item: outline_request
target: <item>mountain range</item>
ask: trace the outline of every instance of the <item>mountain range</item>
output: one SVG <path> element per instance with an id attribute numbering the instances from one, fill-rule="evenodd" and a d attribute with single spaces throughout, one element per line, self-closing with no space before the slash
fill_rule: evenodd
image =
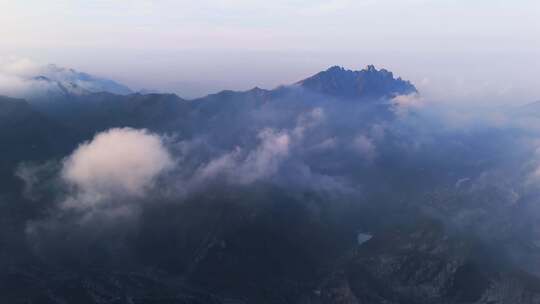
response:
<path id="1" fill-rule="evenodd" d="M 535 203 L 540 192 L 531 183 L 534 173 L 536 147 L 529 145 L 535 131 L 499 121 L 514 121 L 515 116 L 497 120 L 496 127 L 480 125 L 480 119 L 469 128 L 457 128 L 446 120 L 458 114 L 436 116 L 399 102 L 400 98 L 422 99 L 414 85 L 388 71 L 370 66 L 357 72 L 335 66 L 300 81 L 268 90 L 224 91 L 188 101 L 174 94 L 139 94 L 116 82 L 49 65 L 44 73 L 32 77 L 26 100 L 0 96 L 0 229 L 0 302 L 5 303 L 378 303 L 540 303 L 540 215 Z M 536 115 L 527 110 L 509 114 L 531 121 Z"/>

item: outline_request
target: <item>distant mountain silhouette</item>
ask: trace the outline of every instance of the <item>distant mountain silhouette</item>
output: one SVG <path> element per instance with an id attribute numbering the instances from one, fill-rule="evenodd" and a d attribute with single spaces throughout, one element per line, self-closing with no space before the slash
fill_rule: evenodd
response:
<path id="1" fill-rule="evenodd" d="M 106 92 L 119 95 L 126 95 L 134 93 L 128 87 L 115 81 L 95 76 L 74 70 L 51 65 L 40 67 L 30 73 L 33 74 L 14 76 L 19 77 L 18 82 L 20 87 L 14 91 L 0 92 L 0 94 L 18 98 L 23 98 L 32 103 L 35 102 L 67 100 L 75 96 L 88 95 L 94 93 Z"/>
<path id="2" fill-rule="evenodd" d="M 384 69 L 378 70 L 371 64 L 365 69 L 358 71 L 348 70 L 338 66 L 334 66 L 313 76 L 298 82 L 299 85 L 303 87 L 319 93 L 331 96 L 348 99 L 370 99 L 391 98 L 400 95 L 416 93 L 417 89 L 411 83 L 400 78 L 394 78 L 393 73 Z"/>
<path id="3" fill-rule="evenodd" d="M 131 89 L 124 85 L 112 80 L 99 77 L 71 69 L 61 67 L 51 64 L 42 69 L 41 74 L 36 77 L 41 78 L 45 78 L 69 89 L 73 89 L 72 93 L 77 94 L 77 90 L 84 92 L 90 92 L 94 93 L 103 92 L 107 92 L 115 94 L 124 95 L 133 93 Z"/>
<path id="4" fill-rule="evenodd" d="M 377 70 L 371 66 L 361 71 L 350 71 L 338 66 L 330 68 L 295 84 L 282 86 L 269 90 L 256 87 L 246 91 L 238 91 L 226 90 L 188 101 L 173 94 L 154 93 L 150 94 L 116 94 L 108 91 L 96 93 L 77 83 L 87 84 L 83 82 L 56 81 L 60 79 L 95 79 L 89 75 L 52 66 L 48 66 L 56 78 L 49 75 L 35 77 L 33 82 L 40 87 L 39 94 L 30 96 L 28 100 L 36 109 L 68 126 L 73 130 L 82 132 L 85 137 L 108 128 L 126 126 L 156 130 L 185 133 L 189 130 L 200 130 L 219 129 L 223 132 L 228 131 L 231 139 L 245 132 L 246 119 L 254 127 L 261 127 L 269 121 L 252 118 L 252 112 L 262 111 L 263 108 L 280 108 L 281 114 L 272 120 L 293 121 L 299 110 L 308 109 L 331 100 L 359 100 L 362 104 L 379 106 L 374 115 L 389 115 L 389 103 L 381 102 L 399 95 L 417 92 L 416 88 L 410 82 L 394 77 L 392 73 L 385 70 Z M 223 129 L 223 124 L 229 127 Z"/>

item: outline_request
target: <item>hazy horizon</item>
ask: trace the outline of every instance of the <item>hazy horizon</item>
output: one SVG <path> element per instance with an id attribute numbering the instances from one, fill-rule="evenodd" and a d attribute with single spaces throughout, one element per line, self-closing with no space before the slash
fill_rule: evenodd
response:
<path id="1" fill-rule="evenodd" d="M 185 98 L 193 98 L 226 89 L 243 90 L 257 86 L 268 89 L 297 81 L 333 65 L 339 65 L 356 70 L 371 64 L 393 71 L 397 75 L 412 81 L 422 93 L 432 99 L 465 102 L 524 103 L 540 99 L 540 81 L 536 73 L 540 68 L 540 22 L 537 16 L 540 6 L 539 2 L 524 0 L 510 3 L 506 1 L 433 1 L 419 0 L 349 1 L 345 0 L 323 1 L 199 1 L 197 5 L 182 1 L 56 1 L 46 3 L 28 0 L 15 2 L 1 1 L 0 25 L 3 41 L 0 47 L 0 56 L 28 58 L 41 64 L 53 63 L 119 81 L 137 91 L 141 89 L 175 93 Z"/>

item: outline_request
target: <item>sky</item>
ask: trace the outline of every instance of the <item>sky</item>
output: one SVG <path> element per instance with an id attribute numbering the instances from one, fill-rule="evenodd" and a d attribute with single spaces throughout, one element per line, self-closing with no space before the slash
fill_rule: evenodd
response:
<path id="1" fill-rule="evenodd" d="M 44 63 L 52 63 L 115 79 L 133 88 L 172 92 L 190 98 L 225 89 L 246 89 L 256 86 L 267 88 L 297 81 L 332 65 L 342 65 L 351 69 L 359 69 L 369 64 L 386 68 L 415 83 L 422 92 L 436 99 L 469 101 L 494 100 L 501 102 L 526 102 L 540 99 L 540 0 L 279 0 L 269 1 L 247 0 L 136 0 L 86 1 L 0 0 L 0 56 L 18 56 Z"/>

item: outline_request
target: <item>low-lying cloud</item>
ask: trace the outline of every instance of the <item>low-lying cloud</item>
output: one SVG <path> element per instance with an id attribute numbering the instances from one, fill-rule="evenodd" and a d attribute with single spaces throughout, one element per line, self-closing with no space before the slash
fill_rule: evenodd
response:
<path id="1" fill-rule="evenodd" d="M 152 187 L 158 175 L 173 168 L 174 162 L 161 137 L 144 130 L 138 130 L 127 128 L 119 128 L 110 130 L 97 134 L 91 141 L 81 144 L 64 162 L 61 176 L 66 182 L 74 187 L 77 195 L 66 202 L 66 206 L 75 207 L 86 207 L 97 204 L 115 195 L 140 197 L 144 195 L 147 190 Z"/>
<path id="2" fill-rule="evenodd" d="M 269 178 L 278 173 L 282 164 L 295 152 L 304 148 L 303 140 L 306 132 L 320 125 L 324 120 L 325 114 L 323 108 L 315 108 L 310 111 L 303 113 L 298 116 L 296 124 L 293 128 L 277 130 L 272 128 L 265 128 L 257 133 L 258 146 L 248 151 L 241 147 L 236 147 L 233 151 L 224 154 L 213 159 L 200 167 L 194 175 L 194 180 L 198 182 L 218 177 L 225 177 L 227 181 L 236 184 L 250 184 L 260 180 Z"/>
<path id="3" fill-rule="evenodd" d="M 199 181 L 206 180 L 224 175 L 229 182 L 241 184 L 249 184 L 261 179 L 271 176 L 277 172 L 282 161 L 288 156 L 291 143 L 291 136 L 286 132 L 280 132 L 270 129 L 266 129 L 257 134 L 260 141 L 259 147 L 247 153 L 243 153 L 242 149 L 238 147 L 235 150 L 218 157 L 200 168 L 195 175 L 195 180 Z"/>

